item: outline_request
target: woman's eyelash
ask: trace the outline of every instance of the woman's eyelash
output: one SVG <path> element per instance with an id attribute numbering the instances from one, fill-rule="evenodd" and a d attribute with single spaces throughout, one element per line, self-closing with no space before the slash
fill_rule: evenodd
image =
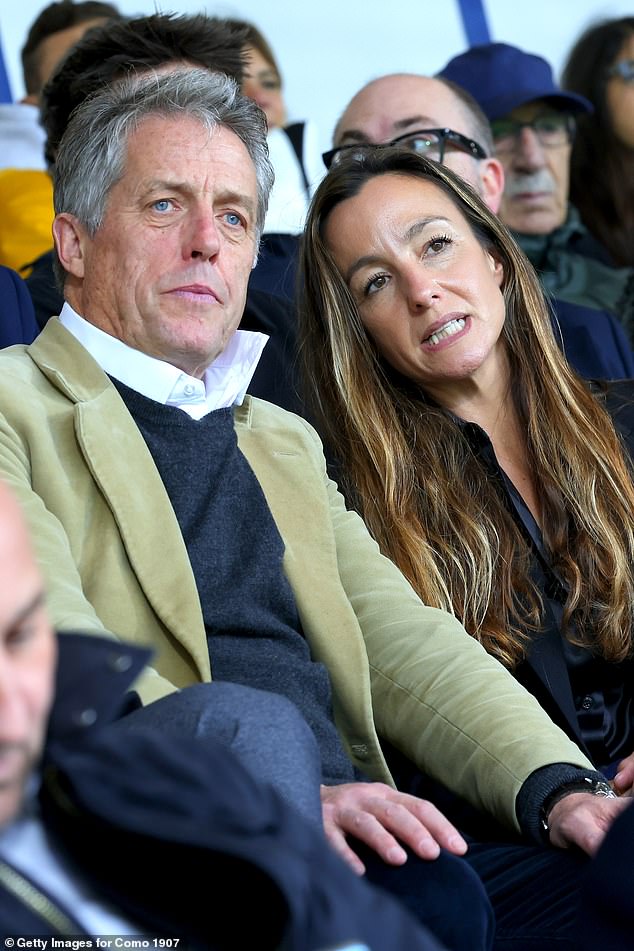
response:
<path id="1" fill-rule="evenodd" d="M 378 272 L 368 278 L 365 283 L 363 289 L 364 295 L 367 295 L 371 288 L 374 283 L 378 280 L 387 276 L 383 272 Z"/>
<path id="2" fill-rule="evenodd" d="M 452 238 L 447 234 L 440 234 L 433 237 L 428 241 L 428 248 L 435 244 L 441 243 L 444 245 L 450 244 L 452 242 Z"/>

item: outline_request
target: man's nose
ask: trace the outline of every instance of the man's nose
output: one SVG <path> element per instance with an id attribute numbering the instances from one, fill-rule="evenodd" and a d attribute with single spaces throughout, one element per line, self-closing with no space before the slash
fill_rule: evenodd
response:
<path id="1" fill-rule="evenodd" d="M 524 126 L 519 129 L 517 136 L 515 151 L 515 165 L 519 168 L 523 168 L 531 170 L 540 168 L 545 165 L 545 157 L 544 148 L 539 139 L 537 134 L 534 129 L 529 126 Z"/>
<path id="2" fill-rule="evenodd" d="M 184 251 L 187 258 L 201 258 L 205 260 L 213 259 L 217 255 L 220 248 L 220 238 L 217 221 L 213 210 L 202 209 L 191 215 Z"/>

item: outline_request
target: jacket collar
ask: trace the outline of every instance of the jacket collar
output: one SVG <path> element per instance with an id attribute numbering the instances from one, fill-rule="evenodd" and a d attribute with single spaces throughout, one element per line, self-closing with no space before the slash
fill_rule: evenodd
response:
<path id="1" fill-rule="evenodd" d="M 111 722 L 138 704 L 138 697 L 129 688 L 151 658 L 151 651 L 116 641 L 75 632 L 58 633 L 58 659 L 55 684 L 55 697 L 49 720 L 48 742 L 80 740 Z"/>

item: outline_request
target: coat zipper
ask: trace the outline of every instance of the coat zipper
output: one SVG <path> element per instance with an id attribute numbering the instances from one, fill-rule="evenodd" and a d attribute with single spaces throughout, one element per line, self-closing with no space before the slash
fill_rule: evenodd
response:
<path id="1" fill-rule="evenodd" d="M 8 864 L 0 860 L 0 883 L 11 893 L 18 898 L 31 910 L 46 921 L 49 926 L 59 934 L 67 936 L 81 934 L 74 922 L 42 892 L 29 880 Z"/>

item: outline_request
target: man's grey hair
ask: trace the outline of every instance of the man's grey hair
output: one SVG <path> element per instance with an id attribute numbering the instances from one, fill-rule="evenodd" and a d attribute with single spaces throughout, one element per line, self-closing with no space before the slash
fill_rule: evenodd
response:
<path id="1" fill-rule="evenodd" d="M 223 74 L 216 74 L 204 69 L 183 69 L 165 74 L 146 73 L 116 81 L 81 104 L 74 113 L 61 140 L 53 174 L 55 213 L 67 212 L 75 216 L 93 237 L 103 221 L 110 189 L 124 176 L 129 137 L 145 119 L 154 116 L 195 119 L 211 133 L 218 126 L 231 130 L 243 143 L 254 164 L 257 182 L 256 240 L 261 235 L 274 176 L 268 153 L 265 115 L 253 101 L 241 95 L 234 80 Z"/>

